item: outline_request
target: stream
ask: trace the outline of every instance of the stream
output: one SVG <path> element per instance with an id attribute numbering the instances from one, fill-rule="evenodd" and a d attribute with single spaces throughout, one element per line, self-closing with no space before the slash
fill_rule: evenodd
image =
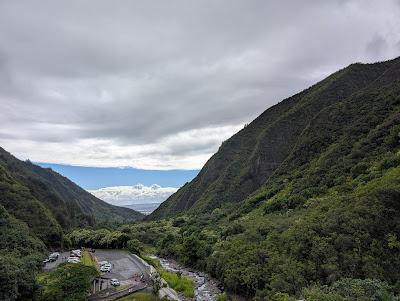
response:
<path id="1" fill-rule="evenodd" d="M 215 301 L 222 292 L 220 288 L 219 282 L 208 275 L 208 274 L 184 267 L 175 261 L 170 259 L 166 259 L 155 256 L 151 256 L 151 257 L 159 260 L 161 265 L 165 270 L 176 273 L 180 272 L 194 282 L 195 290 L 195 294 L 194 298 L 185 298 L 185 300 L 208 301 Z"/>

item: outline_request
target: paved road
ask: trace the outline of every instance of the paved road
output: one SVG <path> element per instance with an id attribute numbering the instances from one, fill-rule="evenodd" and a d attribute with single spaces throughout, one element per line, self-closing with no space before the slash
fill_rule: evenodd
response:
<path id="1" fill-rule="evenodd" d="M 102 274 L 108 278 L 115 278 L 119 280 L 122 285 L 131 283 L 132 279 L 136 277 L 138 280 L 142 274 L 146 278 L 149 276 L 147 270 L 143 264 L 133 256 L 128 253 L 124 251 L 118 250 L 112 250 L 96 249 L 96 252 L 92 254 L 97 258 L 98 262 L 102 261 L 106 261 L 111 262 L 112 268 L 110 273 L 104 273 Z"/>
<path id="2" fill-rule="evenodd" d="M 43 269 L 44 271 L 48 271 L 52 270 L 58 266 L 60 264 L 67 261 L 67 259 L 70 255 L 70 254 L 69 250 L 68 252 L 60 252 L 60 256 L 59 257 L 56 261 L 52 262 L 49 262 L 44 265 Z"/>

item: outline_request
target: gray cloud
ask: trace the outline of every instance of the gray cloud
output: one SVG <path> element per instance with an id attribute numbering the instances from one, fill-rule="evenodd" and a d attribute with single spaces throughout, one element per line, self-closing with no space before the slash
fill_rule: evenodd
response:
<path id="1" fill-rule="evenodd" d="M 355 61 L 369 62 L 396 57 L 399 51 L 400 28 L 398 0 L 378 1 L 269 1 L 256 0 L 248 1 L 231 0 L 215 1 L 125 1 L 113 2 L 102 0 L 80 1 L 12 1 L 3 0 L 0 4 L 0 144 L 22 158 L 28 157 L 33 160 L 92 165 L 126 165 L 149 168 L 187 168 L 200 167 L 224 140 L 271 105 L 321 79 L 330 73 Z"/>
<path id="2" fill-rule="evenodd" d="M 375 34 L 367 44 L 366 49 L 369 55 L 371 55 L 373 57 L 380 57 L 385 55 L 385 51 L 388 46 L 388 44 L 385 39 L 385 38 L 378 34 Z"/>

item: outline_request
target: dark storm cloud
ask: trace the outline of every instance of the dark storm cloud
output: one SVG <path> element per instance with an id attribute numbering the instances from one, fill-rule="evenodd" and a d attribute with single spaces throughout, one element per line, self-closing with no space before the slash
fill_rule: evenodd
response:
<path id="1" fill-rule="evenodd" d="M 29 157 L 34 160 L 96 165 L 132 165 L 144 167 L 200 167 L 220 143 L 271 105 L 321 79 L 330 73 L 355 61 L 371 62 L 398 56 L 400 1 L 389 0 L 383 1 L 266 1 L 260 0 L 186 1 L 10 1 L 2 0 L 0 6 L 0 144 L 22 157 Z"/>

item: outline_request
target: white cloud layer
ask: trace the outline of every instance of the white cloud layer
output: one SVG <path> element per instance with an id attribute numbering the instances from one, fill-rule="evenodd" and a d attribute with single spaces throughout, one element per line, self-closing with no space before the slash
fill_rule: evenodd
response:
<path id="1" fill-rule="evenodd" d="M 319 80 L 334 71 L 356 61 L 369 62 L 393 58 L 400 54 L 400 2 L 396 0 L 271 1 L 211 0 L 134 1 L 76 0 L 13 1 L 5 0 L 0 2 L 0 145 L 23 159 L 35 161 L 96 166 L 129 166 L 141 168 L 200 168 L 223 141 L 270 106 Z"/>
<path id="2" fill-rule="evenodd" d="M 170 187 L 162 187 L 156 184 L 149 186 L 145 186 L 141 184 L 139 184 L 132 186 L 121 186 L 101 188 L 96 190 L 89 190 L 90 193 L 103 200 L 111 204 L 119 206 L 125 206 L 136 209 L 140 211 L 148 213 L 149 208 L 154 209 L 159 204 L 166 200 L 169 196 L 176 192 L 178 188 Z"/>

